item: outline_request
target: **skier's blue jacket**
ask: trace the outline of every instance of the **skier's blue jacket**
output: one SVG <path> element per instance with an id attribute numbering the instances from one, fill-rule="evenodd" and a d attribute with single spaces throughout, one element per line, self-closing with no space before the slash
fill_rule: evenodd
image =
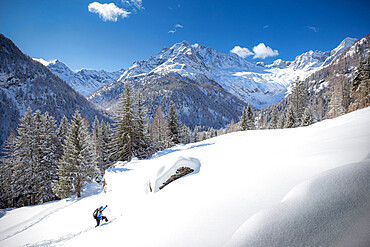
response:
<path id="1" fill-rule="evenodd" d="M 97 219 L 99 219 L 100 221 L 102 214 L 103 210 L 104 210 L 108 207 L 106 206 L 104 207 L 99 209 L 97 213 Z"/>

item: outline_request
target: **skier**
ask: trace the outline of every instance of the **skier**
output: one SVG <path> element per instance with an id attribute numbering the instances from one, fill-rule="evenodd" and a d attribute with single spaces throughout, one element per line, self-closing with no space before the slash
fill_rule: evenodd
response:
<path id="1" fill-rule="evenodd" d="M 107 205 L 103 208 L 103 206 L 102 206 L 99 208 L 98 208 L 95 210 L 93 215 L 97 222 L 97 225 L 94 227 L 98 227 L 100 225 L 100 221 L 102 220 L 106 220 L 104 221 L 108 222 L 108 220 L 106 216 L 102 216 L 103 209 L 104 210 L 108 207 Z"/>

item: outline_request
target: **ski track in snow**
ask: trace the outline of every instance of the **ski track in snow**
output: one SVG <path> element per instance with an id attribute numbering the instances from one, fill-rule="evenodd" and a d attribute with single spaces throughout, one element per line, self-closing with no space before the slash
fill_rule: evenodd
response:
<path id="1" fill-rule="evenodd" d="M 28 219 L 16 225 L 4 230 L 3 232 L 11 230 L 12 228 L 16 228 L 20 225 L 23 224 L 28 221 L 31 221 L 31 223 L 27 225 L 23 228 L 22 229 L 17 231 L 14 233 L 9 235 L 2 239 L 0 239 L 0 242 L 12 237 L 25 231 L 36 225 L 41 222 L 45 219 L 51 216 L 55 213 L 67 207 L 72 205 L 78 201 L 80 201 L 75 199 L 73 200 L 72 198 L 72 202 L 66 205 L 57 207 L 57 208 L 51 211 L 50 210 L 49 208 L 46 209 L 39 213 L 42 214 L 48 212 L 48 213 L 34 220 L 33 221 Z"/>
<path id="2" fill-rule="evenodd" d="M 70 240 L 80 235 L 90 231 L 96 228 L 97 227 L 92 226 L 87 228 L 86 229 L 74 234 L 68 234 L 66 235 L 55 239 L 47 240 L 38 243 L 22 245 L 21 247 L 25 246 L 30 247 L 34 247 L 53 246 L 60 246 L 64 244 L 65 244 L 65 242 Z M 100 227 L 102 227 L 111 223 L 116 219 L 114 219 L 107 222 L 105 222 L 100 225 L 97 229 Z"/>

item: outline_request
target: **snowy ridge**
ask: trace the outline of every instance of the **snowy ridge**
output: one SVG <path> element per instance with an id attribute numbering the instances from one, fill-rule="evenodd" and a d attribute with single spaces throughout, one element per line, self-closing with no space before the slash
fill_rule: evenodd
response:
<path id="1" fill-rule="evenodd" d="M 176 74 L 194 80 L 199 78 L 206 77 L 213 80 L 222 86 L 226 90 L 245 102 L 250 102 L 255 108 L 262 108 L 277 102 L 283 99 L 291 82 L 298 77 L 304 79 L 312 73 L 328 65 L 347 48 L 353 45 L 356 39 L 350 38 L 346 38 L 334 50 L 325 52 L 317 51 L 309 51 L 296 57 L 294 61 L 284 61 L 280 59 L 274 61 L 270 66 L 263 63 L 251 63 L 246 61 L 234 53 L 224 54 L 209 47 L 198 45 L 192 45 L 186 41 L 181 42 L 174 45 L 170 48 L 165 48 L 154 57 L 150 57 L 148 60 L 136 62 L 122 74 L 118 80 L 139 80 L 153 74 L 163 75 L 170 74 Z"/>
<path id="2" fill-rule="evenodd" d="M 124 69 L 117 71 L 113 72 L 109 72 L 102 70 L 96 70 L 82 69 L 75 72 L 62 62 L 58 60 L 46 61 L 42 59 L 33 58 L 34 60 L 39 62 L 48 68 L 55 74 L 65 81 L 74 89 L 86 97 L 95 91 L 104 86 L 118 79 L 124 71 Z"/>
<path id="3" fill-rule="evenodd" d="M 370 162 L 369 158 L 370 142 L 370 107 L 337 118 L 323 121 L 310 126 L 293 129 L 238 132 L 220 136 L 202 142 L 177 146 L 163 152 L 155 158 L 121 163 L 106 171 L 105 177 L 107 185 L 102 192 L 100 187 L 93 193 L 89 192 L 82 199 L 71 198 L 35 206 L 4 210 L 0 219 L 0 246 L 7 246 L 102 246 L 109 242 L 109 246 L 223 246 L 227 244 L 263 246 L 262 241 L 270 246 L 367 246 L 369 239 L 368 232 L 370 219 L 369 210 Z M 193 157 L 201 162 L 201 168 L 198 172 L 175 181 L 156 193 L 147 193 L 148 182 L 154 177 L 158 178 L 179 161 L 189 164 L 189 160 L 179 157 Z M 109 205 L 104 213 L 110 221 L 101 227 L 93 228 L 95 222 L 91 213 L 100 205 Z"/>

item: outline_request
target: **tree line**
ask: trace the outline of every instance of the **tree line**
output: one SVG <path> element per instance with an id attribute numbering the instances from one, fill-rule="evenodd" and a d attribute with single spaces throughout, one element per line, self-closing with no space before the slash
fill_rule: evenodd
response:
<path id="1" fill-rule="evenodd" d="M 11 130 L 3 145 L 0 161 L 0 208 L 17 207 L 37 204 L 74 195 L 80 198 L 82 189 L 85 185 L 93 181 L 103 182 L 104 171 L 118 161 L 129 161 L 135 157 L 141 159 L 151 157 L 154 153 L 177 144 L 195 142 L 199 140 L 198 126 L 193 130 L 180 122 L 174 103 L 170 103 L 167 117 L 164 116 L 162 108 L 159 106 L 152 121 L 148 120 L 142 103 L 140 91 L 134 92 L 129 84 L 126 84 L 124 93 L 120 95 L 119 106 L 114 115 L 113 123 L 106 122 L 95 117 L 91 127 L 88 121 L 77 109 L 69 121 L 64 115 L 58 126 L 54 117 L 47 112 L 42 114 L 40 110 L 34 111 L 29 107 L 24 114 L 16 130 Z"/>
<path id="2" fill-rule="evenodd" d="M 180 143 L 186 144 L 208 139 L 220 135 L 233 132 L 267 128 L 273 129 L 280 128 L 290 128 L 309 125 L 315 121 L 312 111 L 307 104 L 306 90 L 301 80 L 296 80 L 292 86 L 287 113 L 283 112 L 278 115 L 274 106 L 268 124 L 262 113 L 258 114 L 254 113 L 250 104 L 242 110 L 242 114 L 237 123 L 233 120 L 224 128 L 216 130 L 210 127 L 206 130 L 199 126 L 195 126 L 193 130 L 180 122 L 175 105 L 171 100 L 168 110 L 168 115 L 164 116 L 161 106 L 158 106 L 154 119 L 147 119 L 140 90 L 135 92 L 129 84 L 125 84 L 125 90 L 120 96 L 118 106 L 112 123 L 99 120 L 96 116 L 91 127 L 88 122 L 77 109 L 70 120 L 64 116 L 57 127 L 55 119 L 46 112 L 42 114 L 40 110 L 33 111 L 29 107 L 24 114 L 16 131 L 12 130 L 4 143 L 0 163 L 0 204 L 1 208 L 10 207 L 17 207 L 42 203 L 60 198 L 65 198 L 75 195 L 80 198 L 83 186 L 93 181 L 102 183 L 105 170 L 118 161 L 129 161 L 134 158 L 142 159 L 149 158 L 155 153 Z"/>

